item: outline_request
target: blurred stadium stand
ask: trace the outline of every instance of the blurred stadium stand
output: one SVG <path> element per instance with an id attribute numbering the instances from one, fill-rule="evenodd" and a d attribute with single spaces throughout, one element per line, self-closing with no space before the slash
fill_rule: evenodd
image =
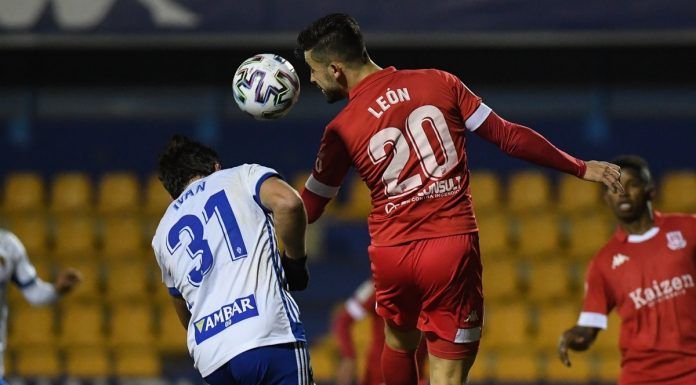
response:
<path id="1" fill-rule="evenodd" d="M 157 153 L 172 133 L 188 134 L 217 148 L 226 166 L 252 162 L 274 167 L 299 189 L 312 165 L 323 127 L 343 105 L 328 105 L 309 82 L 307 68 L 291 54 L 296 32 L 315 18 L 339 8 L 355 15 L 362 24 L 372 57 L 379 64 L 406 68 L 435 67 L 453 72 L 502 116 L 536 129 L 561 148 L 586 159 L 608 159 L 623 152 L 646 156 L 658 180 L 658 208 L 670 211 L 696 212 L 696 162 L 692 153 L 696 137 L 696 54 L 696 9 L 690 0 L 643 1 L 639 7 L 629 0 L 605 2 L 507 0 L 445 1 L 427 4 L 404 2 L 396 10 L 387 3 L 285 2 L 263 0 L 244 4 L 182 0 L 138 1 L 0 1 L 0 226 L 11 229 L 22 239 L 41 276 L 49 281 L 58 269 L 74 265 L 86 278 L 80 288 L 55 308 L 31 308 L 15 288 L 9 289 L 9 345 L 4 364 L 12 384 L 43 377 L 65 384 L 72 377 L 90 380 L 148 378 L 157 381 L 201 383 L 186 353 L 185 335 L 171 307 L 148 243 L 170 198 L 153 175 Z M 596 186 L 510 159 L 472 134 L 467 147 L 472 173 L 471 184 L 480 227 L 486 299 L 486 328 L 479 358 L 471 374 L 473 384 L 615 383 L 619 371 L 618 322 L 615 315 L 588 354 L 573 356 L 573 369 L 562 368 L 553 351 L 560 331 L 575 322 L 581 302 L 583 276 L 588 260 L 610 235 L 614 225 Z M 337 200 L 309 233 L 312 279 L 308 292 L 296 294 L 312 344 L 312 360 L 318 384 L 330 384 L 338 359 L 338 347 L 328 329 L 331 312 L 370 274 L 366 250 L 369 239 L 363 218 L 370 209 L 368 192 L 354 175 L 347 179 Z M 293 61 L 304 85 L 299 102 L 283 120 L 268 122 L 253 121 L 236 109 L 228 85 L 235 69 L 245 57 L 262 52 L 276 52 Z M 369 345 L 369 320 L 359 322 L 354 332 L 359 353 Z M 88 11 L 80 2 L 92 2 Z"/>

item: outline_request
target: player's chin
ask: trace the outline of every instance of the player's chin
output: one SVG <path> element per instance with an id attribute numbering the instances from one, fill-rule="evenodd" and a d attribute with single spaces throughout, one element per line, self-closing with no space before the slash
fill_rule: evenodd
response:
<path id="1" fill-rule="evenodd" d="M 345 98 L 345 95 L 339 90 L 326 90 L 322 89 L 322 91 L 325 97 L 326 101 L 330 104 L 332 104 L 341 100 Z"/>

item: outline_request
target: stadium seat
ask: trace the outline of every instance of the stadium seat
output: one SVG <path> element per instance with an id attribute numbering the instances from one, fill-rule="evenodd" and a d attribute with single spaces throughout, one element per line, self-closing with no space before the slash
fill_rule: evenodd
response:
<path id="1" fill-rule="evenodd" d="M 528 286 L 528 298 L 534 301 L 551 301 L 570 297 L 571 281 L 572 283 L 568 262 L 561 259 L 557 259 L 544 262 L 535 262 L 531 264 L 529 273 Z"/>
<path id="2" fill-rule="evenodd" d="M 618 348 L 616 351 L 603 353 L 596 356 L 596 362 L 597 366 L 596 379 L 608 383 L 617 383 L 619 378 L 621 369 L 621 357 Z"/>
<path id="3" fill-rule="evenodd" d="M 477 355 L 476 360 L 474 364 L 471 368 L 468 375 L 466 385 L 470 384 L 474 385 L 477 384 L 484 383 L 489 380 L 492 375 L 492 367 L 494 364 L 494 358 L 489 354 L 479 352 Z"/>
<path id="4" fill-rule="evenodd" d="M 659 208 L 664 211 L 669 212 L 679 212 L 692 213 L 696 211 L 696 173 L 691 171 L 673 171 L 664 176 L 662 183 L 658 191 L 659 201 L 660 203 Z"/>
<path id="5" fill-rule="evenodd" d="M 150 216 L 161 217 L 171 202 L 172 198 L 163 186 L 156 175 L 151 175 L 147 181 L 145 191 L 145 200 L 143 210 L 146 215 Z"/>
<path id="6" fill-rule="evenodd" d="M 511 219 L 510 217 L 500 212 L 490 212 L 486 214 L 477 215 L 477 222 L 479 230 L 479 239 L 481 252 L 485 259 L 489 255 L 494 256 L 507 255 L 510 251 L 510 241 L 509 234 Z"/>
<path id="7" fill-rule="evenodd" d="M 117 348 L 139 346 L 149 346 L 153 345 L 154 339 L 153 326 L 154 326 L 152 310 L 151 304 L 132 302 L 126 302 L 112 306 L 110 328 L 110 345 Z"/>
<path id="8" fill-rule="evenodd" d="M 492 304 L 485 308 L 485 326 L 482 340 L 484 340 L 488 349 L 500 349 L 505 351 L 527 349 L 530 341 L 530 316 L 529 311 L 526 305 L 518 303 L 511 304 Z"/>
<path id="9" fill-rule="evenodd" d="M 59 342 L 62 347 L 99 347 L 104 345 L 104 319 L 103 310 L 101 304 L 95 303 L 66 303 L 61 308 L 61 317 Z"/>
<path id="10" fill-rule="evenodd" d="M 93 259 L 82 259 L 63 263 L 56 269 L 74 268 L 81 272 L 82 276 L 82 282 L 74 288 L 72 292 L 63 298 L 62 301 L 73 302 L 78 302 L 93 301 L 102 298 L 103 288 L 103 281 L 101 268 L 99 263 Z"/>
<path id="11" fill-rule="evenodd" d="M 103 378 L 107 377 L 111 374 L 110 365 L 110 358 L 107 350 L 103 347 L 74 347 L 65 350 L 65 372 L 70 376 L 80 378 Z"/>
<path id="12" fill-rule="evenodd" d="M 107 296 L 110 301 L 128 301 L 148 299 L 150 294 L 149 289 L 149 272 L 144 262 L 138 261 L 112 261 L 104 267 L 107 274 L 106 287 L 106 292 Z"/>
<path id="13" fill-rule="evenodd" d="M 504 353 L 496 356 L 493 367 L 493 379 L 505 383 L 512 382 L 533 381 L 539 379 L 541 370 L 539 358 L 533 354 L 516 354 Z"/>
<path id="14" fill-rule="evenodd" d="M 571 175 L 563 174 L 558 183 L 558 207 L 561 212 L 571 215 L 584 215 L 588 213 L 602 208 L 600 199 L 601 187 L 600 183 L 591 183 L 583 180 Z"/>
<path id="15" fill-rule="evenodd" d="M 577 354 L 573 352 L 570 353 L 571 367 L 566 367 L 560 360 L 555 352 L 551 348 L 546 355 L 546 375 L 544 376 L 547 383 L 556 384 L 560 383 L 565 384 L 577 384 L 586 383 L 593 378 L 591 357 L 586 354 Z"/>
<path id="16" fill-rule="evenodd" d="M 67 173 L 59 174 L 52 183 L 50 205 L 52 211 L 56 213 L 68 213 L 72 214 L 79 213 L 85 213 L 91 211 L 93 203 L 92 202 L 93 197 L 92 186 L 88 176 L 82 173 L 73 172 L 75 173 Z"/>
<path id="17" fill-rule="evenodd" d="M 600 331 L 591 349 L 592 351 L 602 353 L 602 354 L 616 352 L 619 350 L 619 340 L 621 324 L 621 320 L 614 310 L 609 315 L 607 330 Z"/>
<path id="18" fill-rule="evenodd" d="M 42 215 L 24 215 L 13 217 L 9 225 L 9 230 L 13 232 L 20 240 L 26 249 L 29 256 L 33 260 L 47 255 L 49 233 L 46 218 Z"/>
<path id="19" fill-rule="evenodd" d="M 119 348 L 114 351 L 114 374 L 119 378 L 149 378 L 160 377 L 162 370 L 160 360 L 154 348 L 146 346 L 137 347 Z"/>
<path id="20" fill-rule="evenodd" d="M 143 252 L 143 233 L 141 223 L 138 218 L 131 216 L 115 217 L 107 218 L 104 222 L 102 242 L 102 254 L 105 259 L 122 260 L 132 260 L 140 257 Z"/>
<path id="21" fill-rule="evenodd" d="M 495 301 L 500 300 L 513 299 L 521 296 L 521 291 L 518 268 L 516 262 L 498 261 L 490 261 L 483 264 L 483 282 L 486 299 Z"/>
<path id="22" fill-rule="evenodd" d="M 578 260 L 589 261 L 606 243 L 610 239 L 613 227 L 610 221 L 604 215 L 589 215 L 591 216 L 577 217 L 572 219 L 569 233 L 568 244 L 568 249 L 570 256 Z"/>
<path id="23" fill-rule="evenodd" d="M 561 235 L 560 223 L 558 217 L 552 214 L 544 213 L 526 216 L 520 219 L 519 223 L 518 242 L 518 252 L 526 258 L 533 259 L 542 259 L 546 257 L 557 257 L 561 256 L 560 241 Z"/>
<path id="24" fill-rule="evenodd" d="M 475 172 L 471 172 L 469 185 L 473 199 L 475 210 L 478 214 L 499 211 L 503 208 L 503 203 L 501 197 L 501 181 L 495 173 L 488 171 L 477 171 Z"/>
<path id="25" fill-rule="evenodd" d="M 94 258 L 96 254 L 95 240 L 96 240 L 94 220 L 90 217 L 82 216 L 62 216 L 56 220 L 56 231 L 53 254 L 57 260 L 74 260 L 84 258 Z"/>
<path id="26" fill-rule="evenodd" d="M 328 336 L 325 336 L 310 346 L 310 358 L 315 381 L 323 383 L 329 383 L 334 381 L 338 363 L 339 351 L 338 353 L 337 343 L 332 335 Z M 356 373 L 364 373 L 357 371 L 356 369 Z"/>
<path id="27" fill-rule="evenodd" d="M 341 206 L 337 214 L 339 218 L 349 220 L 364 220 L 370 213 L 372 209 L 371 196 L 371 192 L 367 186 L 356 174 L 351 179 L 345 183 L 347 195 L 347 199 Z"/>
<path id="28" fill-rule="evenodd" d="M 166 303 L 159 306 L 159 325 L 157 335 L 157 346 L 159 351 L 168 354 L 184 354 L 188 352 L 186 344 L 187 340 L 186 330 L 182 325 L 175 312 L 171 304 Z"/>
<path id="29" fill-rule="evenodd" d="M 4 190 L 3 211 L 8 214 L 29 213 L 33 213 L 42 212 L 45 208 L 45 188 L 43 180 L 38 174 L 32 173 L 12 173 L 7 176 L 5 180 Z"/>
<path id="30" fill-rule="evenodd" d="M 62 374 L 58 352 L 56 348 L 36 347 L 29 347 L 16 350 L 15 363 L 16 372 L 19 376 L 26 377 L 57 377 Z"/>
<path id="31" fill-rule="evenodd" d="M 55 347 L 56 342 L 56 338 L 53 309 L 48 307 L 18 307 L 11 310 L 10 315 L 10 339 L 12 346 L 19 347 L 45 347 L 50 348 Z"/>
<path id="32" fill-rule="evenodd" d="M 537 329 L 535 345 L 539 351 L 554 351 L 557 345 L 559 338 L 564 331 L 576 325 L 579 313 L 579 304 L 572 304 L 564 303 L 559 305 L 548 305 L 539 307 L 537 317 Z"/>
<path id="33" fill-rule="evenodd" d="M 132 214 L 138 212 L 140 208 L 140 187 L 137 179 L 135 175 L 131 173 L 122 172 L 120 173 L 108 173 L 103 176 L 99 182 L 97 206 L 100 213 L 110 215 L 115 215 Z"/>
<path id="34" fill-rule="evenodd" d="M 543 210 L 548 210 L 551 206 L 551 185 L 549 180 L 543 173 L 536 171 L 521 171 L 512 175 L 509 181 L 508 192 L 508 206 L 514 213 L 537 213 Z"/>

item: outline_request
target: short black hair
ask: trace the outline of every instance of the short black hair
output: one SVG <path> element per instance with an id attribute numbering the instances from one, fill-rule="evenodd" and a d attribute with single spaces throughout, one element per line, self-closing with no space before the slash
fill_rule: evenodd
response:
<path id="1" fill-rule="evenodd" d="M 341 13 L 333 13 L 316 20 L 305 29 L 298 34 L 297 41 L 298 46 L 294 52 L 299 58 L 304 59 L 304 51 L 313 50 L 313 59 L 323 62 L 327 62 L 335 58 L 347 63 L 359 63 L 364 64 L 368 62 L 369 58 L 362 34 L 356 20 L 349 15 Z"/>
<path id="2" fill-rule="evenodd" d="M 647 186 L 654 186 L 654 181 L 649 166 L 646 160 L 640 156 L 634 155 L 622 155 L 613 159 L 611 163 L 618 165 L 623 170 L 627 169 L 634 171 Z"/>
<path id="3" fill-rule="evenodd" d="M 158 178 L 163 184 L 165 188 L 173 198 L 178 197 L 193 178 L 200 176 L 206 176 L 212 174 L 215 170 L 216 165 L 220 164 L 219 156 L 213 149 L 182 135 L 174 135 L 159 156 L 158 167 Z"/>

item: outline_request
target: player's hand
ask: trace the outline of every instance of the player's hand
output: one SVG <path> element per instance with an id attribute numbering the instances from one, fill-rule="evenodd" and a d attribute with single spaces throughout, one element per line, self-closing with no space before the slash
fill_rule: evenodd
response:
<path id="1" fill-rule="evenodd" d="M 343 358 L 339 363 L 336 372 L 335 385 L 352 385 L 354 384 L 356 368 L 355 360 L 350 358 Z"/>
<path id="2" fill-rule="evenodd" d="M 72 290 L 82 281 L 82 274 L 77 270 L 72 268 L 68 268 L 59 272 L 58 276 L 54 285 L 56 292 L 60 295 L 66 294 Z"/>
<path id="3" fill-rule="evenodd" d="M 560 360 L 565 366 L 570 367 L 571 363 L 568 354 L 568 350 L 583 351 L 588 349 L 594 340 L 597 332 L 594 328 L 576 326 L 567 330 L 560 336 L 557 350 Z"/>
<path id="4" fill-rule="evenodd" d="M 588 181 L 599 182 L 607 186 L 613 193 L 620 192 L 624 192 L 624 189 L 620 182 L 621 171 L 619 166 L 607 162 L 599 161 L 585 161 L 586 169 L 583 179 Z"/>

